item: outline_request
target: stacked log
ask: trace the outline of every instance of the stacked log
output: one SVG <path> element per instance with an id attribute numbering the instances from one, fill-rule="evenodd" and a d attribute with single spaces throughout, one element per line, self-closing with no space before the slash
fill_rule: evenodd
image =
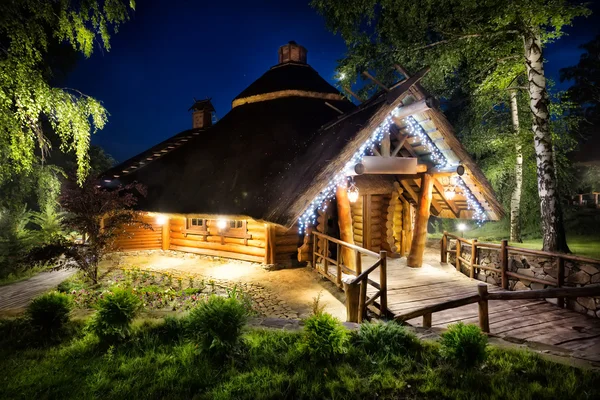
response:
<path id="1" fill-rule="evenodd" d="M 266 236 L 265 224 L 251 219 L 247 219 L 247 233 L 252 237 L 248 239 L 229 237 L 226 236 L 222 238 L 219 234 L 205 235 L 190 232 L 186 232 L 186 222 L 185 218 L 177 217 L 170 220 L 170 249 L 209 255 L 225 257 L 257 262 L 264 262 L 265 258 Z M 209 231 L 218 232 L 214 221 L 208 220 L 208 227 Z"/>
<path id="2" fill-rule="evenodd" d="M 141 218 L 143 222 L 150 225 L 153 229 L 147 229 L 135 226 L 126 226 L 124 229 L 125 233 L 118 236 L 115 245 L 118 250 L 142 250 L 161 249 L 162 245 L 162 225 L 157 224 L 154 216 L 145 215 Z"/>
<path id="3" fill-rule="evenodd" d="M 383 196 L 384 202 L 384 213 L 383 217 L 384 221 L 384 232 L 385 232 L 383 244 L 383 249 L 391 253 L 397 253 L 398 249 L 395 242 L 394 221 L 396 206 L 398 202 L 398 197 L 397 193 L 391 193 L 393 194 Z"/>
<path id="4" fill-rule="evenodd" d="M 298 256 L 299 247 L 304 244 L 304 237 L 299 234 L 299 227 L 297 223 L 289 229 L 277 226 L 275 229 L 275 263 L 286 266 L 293 264 L 295 264 Z"/>
<path id="5" fill-rule="evenodd" d="M 353 230 L 354 244 L 359 246 L 363 246 L 363 202 L 364 196 L 359 196 L 358 200 L 354 203 L 351 203 L 351 210 L 353 225 Z"/>
<path id="6" fill-rule="evenodd" d="M 373 251 L 378 252 L 382 249 L 382 245 L 384 238 L 382 234 L 384 225 L 383 216 L 384 200 L 382 195 L 371 195 L 371 210 L 370 227 L 371 239 L 369 249 Z"/>

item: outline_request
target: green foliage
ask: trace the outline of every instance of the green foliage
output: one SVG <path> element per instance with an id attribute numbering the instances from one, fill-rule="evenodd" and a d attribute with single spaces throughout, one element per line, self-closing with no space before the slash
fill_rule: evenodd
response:
<path id="1" fill-rule="evenodd" d="M 236 350 L 240 343 L 243 328 L 248 318 L 248 310 L 244 304 L 235 296 L 225 298 L 220 296 L 212 295 L 206 301 L 201 303 L 192 310 L 188 318 L 188 324 L 190 331 L 199 342 L 202 350 L 217 358 L 221 358 L 229 356 Z"/>
<path id="2" fill-rule="evenodd" d="M 334 317 L 327 313 L 320 313 L 307 318 L 304 322 L 304 335 L 301 349 L 313 360 L 326 363 L 335 361 L 339 357 L 347 352 L 348 348 L 349 336 L 345 327 Z"/>
<path id="3" fill-rule="evenodd" d="M 13 209 L 0 209 L 0 277 L 4 277 L 11 273 L 16 273 L 24 267 L 22 264 L 26 256 L 32 248 L 34 244 L 31 233 L 27 226 L 32 213 L 26 209 L 26 205 L 21 206 Z"/>
<path id="4" fill-rule="evenodd" d="M 30 324 L 18 320 L 0 320 L 0 368 L 5 374 L 0 399 L 34 398 L 41 393 L 48 398 L 73 399 L 89 398 L 124 399 L 168 398 L 175 399 L 401 399 L 469 399 L 473 398 L 507 400 L 542 399 L 592 399 L 600 397 L 600 374 L 596 371 L 578 369 L 552 362 L 525 350 L 517 352 L 491 347 L 485 368 L 463 369 L 442 362 L 436 345 L 423 343 L 423 356 L 418 358 L 411 354 L 391 355 L 385 359 L 375 360 L 358 347 L 352 347 L 347 356 L 325 366 L 316 366 L 312 360 L 296 357 L 298 345 L 303 339 L 303 333 L 276 330 L 248 329 L 244 336 L 247 349 L 235 363 L 226 363 L 216 368 L 209 355 L 198 351 L 195 343 L 172 332 L 168 335 L 164 333 L 166 323 L 151 321 L 136 325 L 129 340 L 117 346 L 106 347 L 93 335 L 60 336 L 61 342 L 52 346 L 29 345 L 23 338 L 29 336 Z M 181 332 L 188 328 L 184 326 L 173 330 Z"/>
<path id="5" fill-rule="evenodd" d="M 105 296 L 99 300 L 96 306 L 97 311 L 94 315 L 90 325 L 91 330 L 103 341 L 108 342 L 116 342 L 125 338 L 131 333 L 131 324 L 141 307 L 141 303 L 138 297 L 129 291 L 117 288 L 110 292 L 106 292 Z"/>
<path id="6" fill-rule="evenodd" d="M 486 359 L 487 337 L 476 325 L 466 324 L 460 322 L 449 326 L 447 331 L 442 334 L 440 344 L 443 357 L 464 367 L 473 367 L 481 363 Z"/>
<path id="7" fill-rule="evenodd" d="M 30 171 L 37 160 L 36 147 L 40 150 L 42 155 L 47 154 L 49 142 L 44 133 L 43 120 L 58 137 L 60 150 L 75 152 L 78 166 L 77 173 L 79 182 L 83 180 L 89 169 L 88 153 L 90 133 L 103 128 L 108 114 L 100 102 L 73 89 L 52 87 L 49 83 L 51 76 L 50 53 L 63 43 L 70 44 L 74 50 L 89 57 L 95 44 L 105 50 L 109 50 L 110 33 L 129 18 L 129 10 L 135 8 L 134 0 L 40 2 L 36 0 L 8 0 L 0 3 L 0 34 L 3 38 L 2 53 L 0 57 L 0 157 L 0 183 L 12 174 Z"/>
<path id="8" fill-rule="evenodd" d="M 54 334 L 60 331 L 68 320 L 72 307 L 72 303 L 70 297 L 62 293 L 56 292 L 50 292 L 34 298 L 27 308 L 27 314 L 33 326 L 37 329 L 45 334 Z"/>
<path id="9" fill-rule="evenodd" d="M 404 327 L 394 322 L 388 322 L 386 323 L 362 323 L 356 335 L 355 344 L 361 347 L 367 354 L 380 356 L 399 355 L 412 351 L 420 347 L 420 343 L 416 336 L 410 332 Z"/>

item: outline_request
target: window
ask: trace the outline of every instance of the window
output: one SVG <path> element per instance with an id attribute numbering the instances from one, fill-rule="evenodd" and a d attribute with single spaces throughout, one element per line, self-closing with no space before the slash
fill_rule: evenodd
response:
<path id="1" fill-rule="evenodd" d="M 207 224 L 207 220 L 200 218 L 187 218 L 186 223 L 186 233 L 208 234 Z"/>
<path id="2" fill-rule="evenodd" d="M 219 229 L 218 233 L 214 232 L 214 234 L 220 235 L 222 239 L 222 243 L 224 243 L 224 237 L 240 238 L 244 239 L 244 244 L 248 245 L 247 244 L 247 240 L 252 238 L 247 232 L 247 221 L 243 220 L 228 220 L 225 228 Z"/>

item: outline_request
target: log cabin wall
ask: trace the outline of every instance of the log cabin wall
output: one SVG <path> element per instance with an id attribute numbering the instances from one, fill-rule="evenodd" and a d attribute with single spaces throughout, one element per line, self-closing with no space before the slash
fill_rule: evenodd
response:
<path id="1" fill-rule="evenodd" d="M 382 250 L 382 245 L 385 238 L 384 233 L 384 214 L 387 210 L 387 206 L 385 204 L 385 200 L 383 195 L 370 195 L 370 222 L 370 240 L 367 236 L 367 248 L 375 252 Z"/>
<path id="2" fill-rule="evenodd" d="M 214 234 L 210 235 L 203 235 L 195 233 L 186 232 L 186 220 L 182 217 L 172 217 L 170 220 L 170 244 L 169 249 L 174 250 L 207 255 L 231 258 L 255 262 L 264 263 L 266 255 L 266 243 L 267 227 L 265 223 L 255 221 L 251 219 L 247 219 L 247 233 L 251 235 L 251 238 L 247 239 L 231 237 L 222 237 Z M 216 221 L 212 220 L 207 220 L 208 229 L 217 232 Z"/>
<path id="3" fill-rule="evenodd" d="M 275 232 L 275 255 L 274 264 L 282 266 L 294 266 L 298 264 L 298 258 L 299 248 L 303 246 L 303 250 L 310 254 L 310 249 L 304 246 L 310 246 L 310 235 L 305 242 L 305 237 L 299 235 L 299 227 L 297 224 L 289 229 L 278 226 L 274 226 Z"/>
<path id="4" fill-rule="evenodd" d="M 147 229 L 139 227 L 127 226 L 125 228 L 126 233 L 117 237 L 115 245 L 118 250 L 126 251 L 131 250 L 144 250 L 161 249 L 162 243 L 162 225 L 157 224 L 156 217 L 147 215 L 142 217 L 143 222 L 151 225 L 152 229 Z"/>
<path id="5" fill-rule="evenodd" d="M 364 196 L 359 196 L 358 200 L 355 203 L 351 203 L 351 210 L 353 222 L 354 244 L 363 247 L 363 202 Z"/>

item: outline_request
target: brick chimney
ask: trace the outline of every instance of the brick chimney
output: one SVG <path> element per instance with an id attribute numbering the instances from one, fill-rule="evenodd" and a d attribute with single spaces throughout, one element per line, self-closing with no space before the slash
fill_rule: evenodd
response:
<path id="1" fill-rule="evenodd" d="M 210 99 L 206 99 L 204 100 L 197 100 L 188 111 L 192 111 L 192 124 L 194 129 L 199 128 L 197 129 L 207 128 L 212 126 L 212 116 L 215 111 Z"/>
<path id="2" fill-rule="evenodd" d="M 305 64 L 307 63 L 307 50 L 303 46 L 299 45 L 294 41 L 290 41 L 289 43 L 280 47 L 278 51 L 279 61 L 280 64 L 289 62 L 293 62 Z"/>

